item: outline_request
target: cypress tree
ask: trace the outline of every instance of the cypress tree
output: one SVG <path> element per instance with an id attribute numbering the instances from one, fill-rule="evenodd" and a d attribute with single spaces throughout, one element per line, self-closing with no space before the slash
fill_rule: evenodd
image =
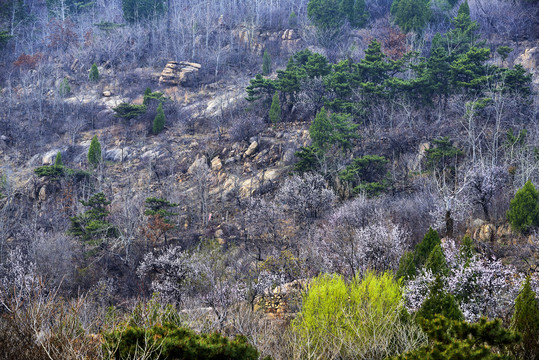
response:
<path id="1" fill-rule="evenodd" d="M 62 158 L 61 153 L 62 152 L 58 151 L 55 159 L 54 166 L 60 167 L 58 166 L 63 166 Z"/>
<path id="2" fill-rule="evenodd" d="M 298 21 L 296 13 L 293 11 L 292 11 L 289 16 L 288 23 L 290 28 L 296 28 L 298 24 Z"/>
<path id="3" fill-rule="evenodd" d="M 507 218 L 513 228 L 516 230 L 524 233 L 533 227 L 539 226 L 539 191 L 537 191 L 531 181 L 529 179 L 523 187 L 516 192 L 515 196 L 510 203 L 510 208 L 507 214 Z"/>
<path id="4" fill-rule="evenodd" d="M 415 277 L 416 273 L 416 268 L 414 258 L 414 252 L 410 251 L 406 251 L 402 256 L 399 263 L 399 267 L 396 274 L 397 279 L 403 278 L 406 280 Z"/>
<path id="5" fill-rule="evenodd" d="M 271 108 L 270 106 L 269 116 L 271 123 L 275 124 L 281 121 L 282 117 L 280 104 L 279 101 L 279 96 L 277 91 L 276 91 L 272 99 Z"/>
<path id="6" fill-rule="evenodd" d="M 152 131 L 155 135 L 159 133 L 164 129 L 165 123 L 165 117 L 162 105 L 162 103 L 160 103 L 157 109 L 157 113 L 154 119 L 153 124 Z"/>
<path id="7" fill-rule="evenodd" d="M 59 88 L 59 92 L 60 96 L 64 97 L 68 95 L 71 91 L 69 81 L 66 76 L 60 84 Z"/>
<path id="8" fill-rule="evenodd" d="M 271 71 L 271 58 L 267 50 L 265 50 L 263 55 L 263 59 L 262 70 L 263 75 L 269 75 Z"/>
<path id="9" fill-rule="evenodd" d="M 520 333 L 522 337 L 522 342 L 515 347 L 515 355 L 521 359 L 529 359 L 534 360 L 539 359 L 539 308 L 535 292 L 531 289 L 530 278 L 528 275 L 521 290 L 515 301 L 515 309 L 512 320 L 511 329 Z"/>
<path id="10" fill-rule="evenodd" d="M 329 144 L 333 128 L 330 121 L 325 107 L 322 108 L 313 121 L 309 129 L 310 136 L 312 140 L 313 147 L 324 150 Z"/>
<path id="11" fill-rule="evenodd" d="M 97 135 L 95 135 L 92 139 L 89 149 L 88 154 L 88 162 L 92 167 L 96 167 L 101 161 L 101 146 L 98 140 Z"/>
<path id="12" fill-rule="evenodd" d="M 447 265 L 445 255 L 444 255 L 440 244 L 437 244 L 431 252 L 425 263 L 425 268 L 430 269 L 433 274 L 443 274 L 447 272 Z"/>
<path id="13" fill-rule="evenodd" d="M 97 65 L 94 62 L 89 73 L 89 80 L 95 82 L 97 82 L 98 81 L 100 76 L 99 73 Z"/>
<path id="14" fill-rule="evenodd" d="M 456 320 L 461 321 L 465 319 L 454 297 L 449 293 L 445 292 L 443 288 L 444 286 L 439 275 L 435 280 L 430 291 L 430 295 L 423 303 L 417 314 L 418 319 L 431 320 L 440 315 L 452 320 Z"/>
<path id="15" fill-rule="evenodd" d="M 429 256 L 436 246 L 441 244 L 440 239 L 438 232 L 431 228 L 430 227 L 428 231 L 421 242 L 416 246 L 415 251 L 415 260 L 416 268 L 419 268 L 424 265 Z"/>

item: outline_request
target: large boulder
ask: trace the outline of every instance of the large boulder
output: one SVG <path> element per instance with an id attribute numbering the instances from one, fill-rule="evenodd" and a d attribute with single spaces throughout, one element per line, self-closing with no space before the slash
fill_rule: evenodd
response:
<path id="1" fill-rule="evenodd" d="M 179 62 L 175 61 L 169 61 L 163 70 L 159 79 L 159 82 L 163 84 L 175 86 L 179 85 L 186 86 L 192 85 L 196 83 L 201 65 L 197 63 L 188 62 L 182 61 Z"/>
<path id="2" fill-rule="evenodd" d="M 524 53 L 519 56 L 515 61 L 516 64 L 520 64 L 527 70 L 533 73 L 537 72 L 538 67 L 539 63 L 539 47 L 532 47 L 534 48 L 529 48 L 524 51 Z"/>

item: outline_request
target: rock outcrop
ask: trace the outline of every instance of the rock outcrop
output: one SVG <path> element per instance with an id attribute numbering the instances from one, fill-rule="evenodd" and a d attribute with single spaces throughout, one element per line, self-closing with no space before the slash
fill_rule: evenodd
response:
<path id="1" fill-rule="evenodd" d="M 179 62 L 175 61 L 169 61 L 166 65 L 161 74 L 159 78 L 159 83 L 175 86 L 180 85 L 184 86 L 188 86 L 192 85 L 196 82 L 201 65 L 197 63 L 188 62 L 182 61 Z"/>

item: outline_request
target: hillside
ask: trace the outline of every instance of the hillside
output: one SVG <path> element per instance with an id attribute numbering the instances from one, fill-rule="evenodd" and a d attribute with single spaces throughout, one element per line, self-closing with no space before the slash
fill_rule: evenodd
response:
<path id="1" fill-rule="evenodd" d="M 261 358 L 380 359 L 430 355 L 433 344 L 459 344 L 461 333 L 491 331 L 468 349 L 473 352 L 485 346 L 485 354 L 521 359 L 537 357 L 539 322 L 524 326 L 519 318 L 524 311 L 537 311 L 539 244 L 539 4 L 533 0 L 438 0 L 335 0 L 267 1 L 114 0 L 110 1 L 13 0 L 0 5 L 0 300 L 0 359 L 138 359 L 193 358 Z M 461 348 L 444 348 L 446 358 L 471 355 Z M 436 327 L 446 327 L 451 340 L 437 339 Z"/>

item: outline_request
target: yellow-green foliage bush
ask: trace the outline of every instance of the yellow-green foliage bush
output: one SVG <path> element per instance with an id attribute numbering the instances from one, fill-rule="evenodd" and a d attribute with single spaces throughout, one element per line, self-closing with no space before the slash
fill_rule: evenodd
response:
<path id="1" fill-rule="evenodd" d="M 303 300 L 302 310 L 291 326 L 291 335 L 294 358 L 354 359 L 359 358 L 380 359 L 406 351 L 422 344 L 425 338 L 418 326 L 407 317 L 402 305 L 402 293 L 400 283 L 389 273 L 378 275 L 374 273 L 368 273 L 363 277 L 358 276 L 348 283 L 339 275 L 323 274 L 313 280 Z"/>

